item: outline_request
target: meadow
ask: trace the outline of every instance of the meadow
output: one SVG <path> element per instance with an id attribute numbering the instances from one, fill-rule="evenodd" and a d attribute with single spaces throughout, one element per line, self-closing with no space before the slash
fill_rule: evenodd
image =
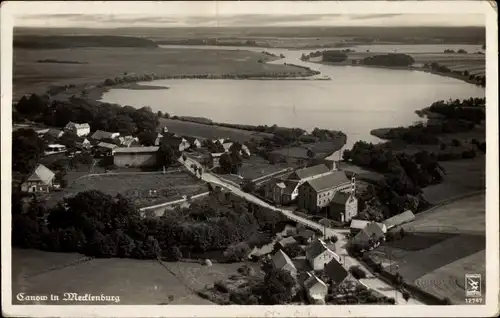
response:
<path id="1" fill-rule="evenodd" d="M 417 215 L 415 220 L 402 226 L 405 230 L 405 235 L 402 239 L 390 242 L 370 252 L 371 256 L 388 270 L 394 273 L 399 272 L 407 282 L 414 284 L 426 291 L 442 298 L 447 297 L 455 303 L 464 304 L 464 273 L 477 273 L 485 276 L 485 249 L 486 245 L 485 228 L 485 194 L 469 197 L 425 211 Z"/>
<path id="2" fill-rule="evenodd" d="M 30 294 L 46 295 L 51 293 L 61 295 L 66 292 L 73 292 L 81 294 L 89 293 L 95 295 L 119 296 L 121 301 L 117 304 L 130 305 L 189 305 L 211 305 L 211 302 L 198 296 L 196 292 L 202 290 L 220 280 L 236 274 L 242 263 L 222 264 L 214 264 L 210 267 L 195 263 L 177 262 L 179 263 L 160 262 L 156 260 L 114 259 L 93 259 L 75 264 L 75 260 L 84 258 L 82 254 L 70 253 L 55 253 L 32 250 L 12 249 L 12 291 L 14 296 L 19 292 Z M 57 305 L 70 304 L 71 303 L 56 303 Z M 13 296 L 14 304 L 18 303 Z M 116 304 L 111 302 L 101 304 Z M 82 305 L 91 303 L 78 303 Z"/>
<path id="3" fill-rule="evenodd" d="M 206 192 L 207 188 L 204 182 L 198 180 L 186 173 L 182 172 L 176 172 L 168 173 L 164 175 L 160 172 L 156 173 L 135 173 L 89 175 L 78 178 L 68 187 L 51 193 L 47 195 L 48 202 L 49 206 L 54 204 L 65 198 L 87 190 L 97 190 L 109 195 L 115 196 L 120 194 L 131 200 L 139 208 L 143 207 L 181 199 L 184 195 L 189 196 Z M 150 190 L 156 190 L 158 194 L 152 195 L 148 194 Z"/>
<path id="4" fill-rule="evenodd" d="M 236 141 L 241 143 L 250 141 L 252 139 L 260 139 L 264 137 L 272 138 L 272 134 L 263 133 L 254 131 L 219 126 L 172 119 L 160 118 L 159 130 L 160 129 L 165 126 L 168 128 L 169 132 L 175 133 L 182 136 L 190 136 L 202 139 L 212 139 L 227 138 L 233 141 Z"/>

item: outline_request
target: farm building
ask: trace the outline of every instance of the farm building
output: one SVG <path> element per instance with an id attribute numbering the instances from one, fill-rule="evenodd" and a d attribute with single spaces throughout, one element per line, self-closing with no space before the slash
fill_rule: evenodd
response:
<path id="1" fill-rule="evenodd" d="M 283 270 L 289 272 L 292 277 L 296 277 L 297 273 L 297 270 L 293 262 L 287 254 L 285 253 L 280 249 L 273 255 L 271 260 L 274 268 Z"/>
<path id="2" fill-rule="evenodd" d="M 415 215 L 414 214 L 411 210 L 406 210 L 408 211 L 403 212 L 383 221 L 383 224 L 388 228 L 386 229 L 390 229 L 396 226 L 413 221 L 415 219 Z"/>
<path id="3" fill-rule="evenodd" d="M 112 155 L 114 149 L 118 148 L 119 147 L 115 144 L 113 144 L 105 142 L 100 142 L 97 144 L 97 148 L 96 150 L 100 153 L 104 155 Z"/>
<path id="4" fill-rule="evenodd" d="M 53 138 L 57 139 L 62 137 L 64 133 L 62 130 L 54 129 L 50 128 L 52 129 L 49 129 L 44 133 L 43 134 L 44 137 L 49 138 Z"/>
<path id="5" fill-rule="evenodd" d="M 78 124 L 70 121 L 64 128 L 64 131 L 67 133 L 73 134 L 79 137 L 87 136 L 90 132 L 90 125 L 87 123 Z"/>
<path id="6" fill-rule="evenodd" d="M 99 141 L 105 139 L 114 139 L 119 137 L 121 133 L 117 132 L 108 132 L 100 130 L 98 130 L 92 134 L 91 137 L 94 140 Z"/>
<path id="7" fill-rule="evenodd" d="M 316 238 L 306 249 L 306 258 L 311 266 L 315 271 L 319 270 L 323 270 L 326 265 L 334 259 L 340 262 L 340 258 L 337 254 L 330 250 L 322 240 Z"/>
<path id="8" fill-rule="evenodd" d="M 350 226 L 350 230 L 351 234 L 356 234 L 358 233 L 368 225 L 371 223 L 376 223 L 378 227 L 380 227 L 384 234 L 385 233 L 387 232 L 387 228 L 385 224 L 381 223 L 368 221 L 364 220 L 352 219 L 351 222 Z"/>
<path id="9" fill-rule="evenodd" d="M 44 152 L 45 155 L 49 155 L 59 153 L 65 152 L 66 150 L 66 146 L 59 144 L 49 144 Z"/>
<path id="10" fill-rule="evenodd" d="M 366 226 L 351 239 L 350 243 L 355 244 L 359 244 L 365 246 L 369 245 L 371 242 L 375 243 L 380 241 L 385 238 L 385 233 L 379 223 L 371 222 Z"/>
<path id="11" fill-rule="evenodd" d="M 313 304 L 325 304 L 325 298 L 328 292 L 328 287 L 325 282 L 324 282 L 315 275 L 308 272 L 308 278 L 304 282 L 304 288 L 305 288 L 308 300 Z"/>
<path id="12" fill-rule="evenodd" d="M 54 185 L 53 180 L 54 182 L 55 175 L 52 171 L 43 165 L 39 164 L 34 171 L 30 176 L 21 186 L 21 190 L 24 192 L 34 193 L 39 192 L 49 192 Z"/>
<path id="13" fill-rule="evenodd" d="M 157 155 L 159 147 L 155 146 L 150 147 L 122 147 L 114 149 L 113 154 L 114 155 L 113 160 L 114 164 L 118 167 L 155 167 L 158 163 L 158 155 Z"/>
<path id="14" fill-rule="evenodd" d="M 330 204 L 335 193 L 339 191 L 345 192 L 353 188 L 353 180 L 350 181 L 346 176 L 344 171 L 335 171 L 321 177 L 312 179 L 307 181 L 300 186 L 299 187 L 298 204 L 299 208 L 307 210 L 312 213 L 317 213 L 322 209 Z"/>
<path id="15" fill-rule="evenodd" d="M 348 271 L 344 268 L 340 262 L 335 259 L 331 261 L 325 266 L 324 271 L 329 281 L 334 287 L 339 285 L 345 281 L 345 280 L 349 275 Z"/>

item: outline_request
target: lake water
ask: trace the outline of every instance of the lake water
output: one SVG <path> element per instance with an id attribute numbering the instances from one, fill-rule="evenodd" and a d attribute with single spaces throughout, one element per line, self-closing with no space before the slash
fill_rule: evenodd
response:
<path id="1" fill-rule="evenodd" d="M 348 137 L 347 149 L 358 140 L 377 142 L 381 140 L 369 134 L 372 129 L 386 127 L 405 126 L 420 120 L 414 111 L 425 107 L 437 100 L 453 98 L 484 97 L 485 92 L 483 88 L 454 79 L 417 71 L 397 70 L 374 68 L 323 65 L 300 61 L 301 54 L 311 52 L 310 50 L 264 49 L 278 55 L 282 52 L 286 57 L 271 63 L 291 63 L 310 67 L 321 72 L 321 76 L 329 76 L 332 80 L 315 81 L 309 80 L 205 80 L 195 79 L 161 80 L 148 82 L 148 85 L 169 86 L 169 90 L 139 90 L 113 89 L 103 95 L 102 101 L 138 107 L 149 106 L 155 111 L 160 110 L 174 115 L 206 117 L 218 122 L 257 125 L 273 125 L 302 128 L 308 130 L 317 127 L 344 131 Z M 178 49 L 180 48 L 221 49 L 263 51 L 262 48 L 191 46 L 166 46 Z M 441 52 L 450 45 L 433 45 L 428 48 L 418 46 L 421 50 Z M 465 45 L 458 47 L 469 48 Z"/>

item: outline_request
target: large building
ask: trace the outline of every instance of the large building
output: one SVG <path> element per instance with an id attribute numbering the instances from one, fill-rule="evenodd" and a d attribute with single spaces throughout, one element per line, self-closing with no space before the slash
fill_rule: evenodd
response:
<path id="1" fill-rule="evenodd" d="M 344 171 L 335 171 L 321 177 L 312 179 L 304 183 L 299 187 L 298 206 L 300 209 L 304 209 L 312 213 L 317 213 L 329 205 L 333 199 L 336 192 L 349 192 L 352 187 L 352 181 L 348 179 Z"/>
<path id="2" fill-rule="evenodd" d="M 153 167 L 158 165 L 158 151 L 159 147 L 155 146 L 150 147 L 123 147 L 114 149 L 113 152 L 114 156 L 113 157 L 114 164 L 118 167 Z"/>
<path id="3" fill-rule="evenodd" d="M 72 122 L 70 122 L 65 126 L 64 131 L 68 133 L 73 134 L 79 137 L 86 136 L 90 133 L 90 126 L 88 123 L 84 123 L 80 124 Z"/>

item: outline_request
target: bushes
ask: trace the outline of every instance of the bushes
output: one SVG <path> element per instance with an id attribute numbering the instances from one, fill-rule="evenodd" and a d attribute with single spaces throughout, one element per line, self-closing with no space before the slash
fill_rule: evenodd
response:
<path id="1" fill-rule="evenodd" d="M 290 258 L 294 258 L 302 254 L 303 253 L 303 249 L 301 248 L 299 244 L 289 244 L 283 248 L 283 252 L 287 254 Z"/>
<path id="2" fill-rule="evenodd" d="M 398 54 L 388 54 L 378 55 L 366 57 L 362 60 L 362 64 L 369 65 L 392 66 L 408 66 L 412 65 L 415 61 L 410 55 L 397 53 Z"/>
<path id="3" fill-rule="evenodd" d="M 256 305 L 258 304 L 258 300 L 256 296 L 248 292 L 231 292 L 230 295 L 230 301 L 235 304 L 240 305 Z"/>
<path id="4" fill-rule="evenodd" d="M 358 266 L 351 266 L 349 269 L 349 271 L 353 277 L 357 279 L 361 279 L 366 278 L 367 275 L 365 271 L 363 270 Z"/>

